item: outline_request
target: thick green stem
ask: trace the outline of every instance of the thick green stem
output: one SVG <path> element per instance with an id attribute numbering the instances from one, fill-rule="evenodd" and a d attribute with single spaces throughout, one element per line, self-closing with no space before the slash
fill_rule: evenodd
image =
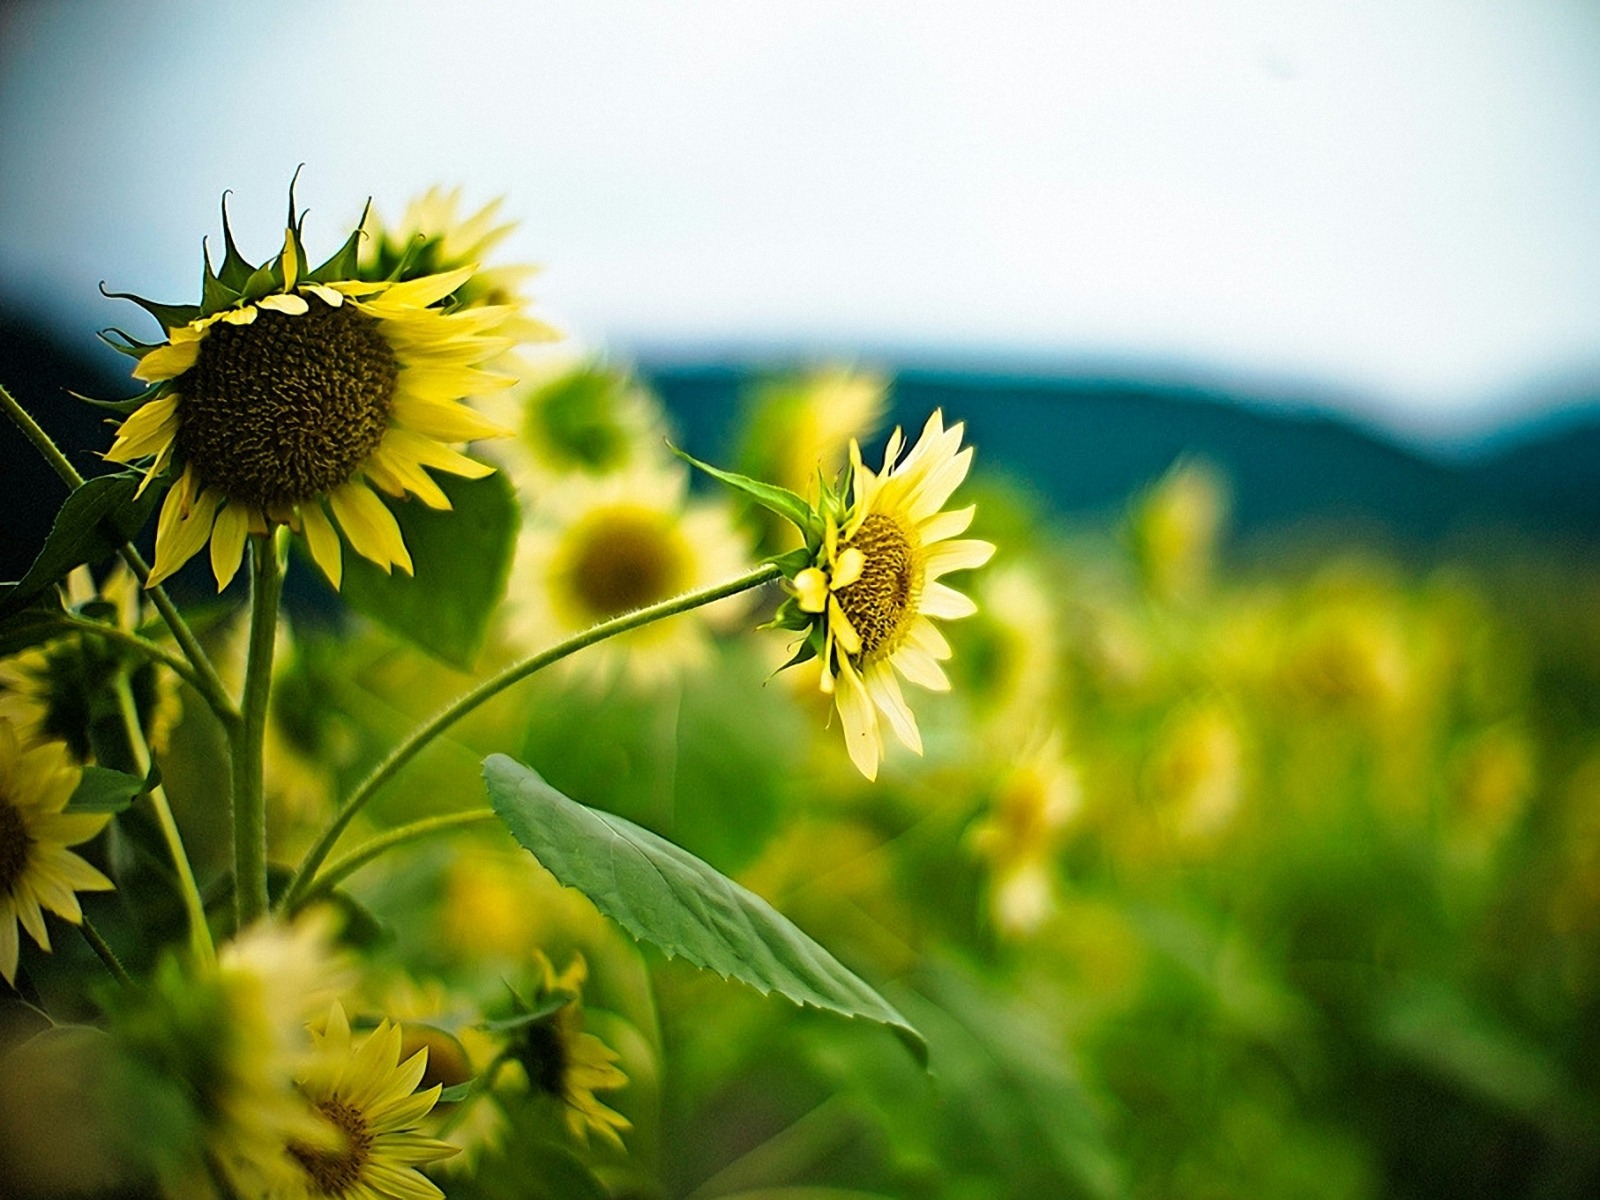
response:
<path id="1" fill-rule="evenodd" d="M 498 817 L 492 810 L 484 809 L 448 814 L 422 819 L 378 835 L 328 866 L 305 888 L 294 906 L 295 910 L 303 908 L 334 889 L 352 873 L 389 850 L 436 833 L 477 824 L 496 821 Z"/>
<path id="2" fill-rule="evenodd" d="M 340 808 L 332 823 L 308 852 L 284 895 L 283 904 L 293 909 L 347 825 L 372 797 L 427 744 L 463 717 L 515 683 L 591 645 L 617 635 L 754 588 L 777 578 L 782 572 L 776 565 L 766 564 L 725 583 L 692 592 L 605 621 L 513 665 L 456 699 L 438 714 L 411 733 L 379 763 Z"/>
<path id="3" fill-rule="evenodd" d="M 223 723 L 230 727 L 238 722 L 238 714 L 213 666 L 190 628 L 163 588 L 147 588 L 147 593 L 193 667 L 195 678 L 192 682 Z M 0 405 L 61 479 L 73 490 L 83 485 L 84 479 L 49 436 L 4 386 L 0 384 Z M 151 570 L 133 545 L 127 542 L 121 549 L 121 556 L 143 585 Z"/>
<path id="4" fill-rule="evenodd" d="M 215 961 L 215 952 L 202 900 L 185 846 L 163 787 L 159 784 L 147 793 L 174 867 L 189 926 L 190 946 L 199 962 L 208 965 Z M 117 697 L 129 747 L 138 770 L 148 778 L 152 760 L 147 741 L 140 723 L 134 698 L 126 675 L 120 673 L 116 683 Z"/>
<path id="5" fill-rule="evenodd" d="M 272 663 L 277 631 L 278 604 L 282 586 L 282 570 L 273 534 L 250 536 L 252 571 L 252 606 L 242 716 L 232 736 L 232 781 L 235 878 L 235 910 L 237 926 L 241 930 L 267 912 L 266 830 L 263 776 L 263 745 L 270 698 Z"/>

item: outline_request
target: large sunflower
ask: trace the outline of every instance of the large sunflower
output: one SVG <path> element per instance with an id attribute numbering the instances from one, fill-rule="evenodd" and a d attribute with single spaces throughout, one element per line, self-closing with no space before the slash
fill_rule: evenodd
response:
<path id="1" fill-rule="evenodd" d="M 503 433 L 459 400 L 513 382 L 480 367 L 511 344 L 500 332 L 505 312 L 492 306 L 451 311 L 441 303 L 473 276 L 471 267 L 397 281 L 361 280 L 356 265 L 357 232 L 328 262 L 309 272 L 291 199 L 291 218 L 282 251 L 267 265 L 255 269 L 239 255 L 226 224 L 227 255 L 219 274 L 206 261 L 204 299 L 200 307 L 145 305 L 169 332 L 166 343 L 124 347 L 140 359 L 133 375 L 150 385 L 142 405 L 123 422 L 107 458 L 126 464 L 148 459 L 147 481 L 170 469 L 179 473 L 160 510 L 152 584 L 166 578 L 210 542 L 210 560 L 220 591 L 237 572 L 248 536 L 283 524 L 304 536 L 313 559 L 337 588 L 343 568 L 335 520 L 353 550 L 384 568 L 411 571 L 411 560 L 395 517 L 377 495 L 415 496 L 431 508 L 448 509 L 451 503 L 425 468 L 477 479 L 493 470 L 446 445 Z"/>
<path id="2" fill-rule="evenodd" d="M 13 984 L 19 960 L 19 923 L 42 949 L 51 949 L 43 912 L 46 908 L 71 923 L 81 923 L 82 915 L 76 892 L 111 889 L 113 883 L 69 848 L 97 835 L 110 819 L 108 814 L 64 812 L 82 772 L 71 760 L 63 742 L 47 742 L 24 751 L 8 721 L 0 720 L 0 977 Z"/>
<path id="3" fill-rule="evenodd" d="M 972 600 L 939 581 L 948 572 L 981 566 L 994 554 L 992 543 L 959 537 L 971 523 L 974 507 L 945 512 L 943 506 L 969 471 L 972 448 L 960 449 L 963 424 L 944 429 L 941 411 L 932 413 L 916 446 L 901 460 L 904 440 L 898 427 L 889 439 L 881 473 L 864 466 L 857 443 L 851 442 L 851 497 L 823 497 L 823 536 L 812 563 L 792 578 L 798 606 L 821 639 L 813 648 L 822 661 L 822 691 L 834 695 L 851 759 L 866 778 L 875 779 L 883 751 L 879 712 L 909 749 L 921 754 L 922 744 L 915 718 L 904 699 L 896 674 L 931 690 L 948 690 L 950 684 L 939 662 L 950 657 L 950 647 L 931 619 L 963 618 L 977 610 Z"/>

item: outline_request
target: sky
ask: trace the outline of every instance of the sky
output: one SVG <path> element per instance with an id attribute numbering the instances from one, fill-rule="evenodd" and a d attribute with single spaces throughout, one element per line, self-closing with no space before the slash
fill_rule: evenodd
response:
<path id="1" fill-rule="evenodd" d="M 459 185 L 469 205 L 498 197 L 520 224 L 504 255 L 544 265 L 533 292 L 574 342 L 625 357 L 834 356 L 897 364 L 1232 381 L 1259 395 L 1307 398 L 1417 436 L 1453 436 L 1600 387 L 1600 7 L 1591 0 L 1057 0 L 1051 3 L 647 2 L 315 4 L 37 3 L 0 8 L 0 298 L 38 308 L 74 338 L 115 323 L 148 337 L 137 309 L 100 298 L 97 283 L 169 301 L 197 298 L 200 238 L 219 242 L 218 200 L 225 189 L 245 253 L 265 257 L 280 241 L 287 182 L 299 164 L 311 252 L 334 249 L 369 196 L 391 216 L 430 184 Z"/>

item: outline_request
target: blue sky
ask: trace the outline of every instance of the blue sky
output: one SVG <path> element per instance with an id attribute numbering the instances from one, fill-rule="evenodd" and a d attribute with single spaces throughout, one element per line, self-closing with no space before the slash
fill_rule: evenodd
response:
<path id="1" fill-rule="evenodd" d="M 508 253 L 546 265 L 535 292 L 576 341 L 627 355 L 771 351 L 1046 370 L 1091 365 L 1289 389 L 1412 432 L 1462 432 L 1535 400 L 1600 383 L 1600 6 L 1576 0 L 1253 0 L 1018 3 L 590 3 L 553 4 L 13 4 L 0 11 L 0 293 L 30 295 L 76 335 L 138 315 L 95 294 L 97 281 L 163 299 L 193 298 L 201 236 L 217 234 L 217 199 L 226 187 L 246 252 L 275 248 L 288 178 L 300 162 L 312 249 L 333 248 L 369 193 L 390 214 L 430 183 L 460 184 L 474 203 L 500 195 L 522 224 Z"/>

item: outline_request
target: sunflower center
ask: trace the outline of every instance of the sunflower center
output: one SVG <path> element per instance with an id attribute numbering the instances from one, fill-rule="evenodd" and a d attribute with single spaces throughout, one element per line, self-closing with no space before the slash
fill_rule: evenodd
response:
<path id="1" fill-rule="evenodd" d="M 266 508 L 304 501 L 348 482 L 384 436 L 399 374 L 398 361 L 375 321 L 348 303 L 335 308 L 307 294 L 308 312 L 295 316 L 258 308 L 255 321 L 244 326 L 218 321 L 207 329 L 194 365 L 173 382 L 180 397 L 177 453 L 195 470 L 202 485 L 217 488 L 230 499 Z"/>
<path id="2" fill-rule="evenodd" d="M 560 1029 L 552 1022 L 541 1021 L 526 1026 L 515 1056 L 527 1072 L 530 1082 L 543 1093 L 564 1097 L 569 1060 L 568 1050 Z"/>
<path id="3" fill-rule="evenodd" d="M 10 897 L 25 873 L 30 859 L 30 852 L 34 842 L 20 811 L 7 797 L 0 793 L 0 897 Z"/>
<path id="4" fill-rule="evenodd" d="M 687 584 L 686 555 L 679 535 L 659 513 L 618 509 L 601 514 L 580 528 L 571 558 L 570 585 L 574 598 L 594 619 L 606 619 L 676 596 Z"/>
<path id="5" fill-rule="evenodd" d="M 345 1148 L 337 1152 L 309 1148 L 297 1143 L 288 1146 L 288 1153 L 299 1163 L 310 1179 L 317 1195 L 334 1198 L 344 1197 L 362 1182 L 363 1169 L 370 1158 L 373 1139 L 364 1114 L 358 1108 L 330 1098 L 314 1106 L 345 1136 Z"/>
<path id="6" fill-rule="evenodd" d="M 855 548 L 862 553 L 864 561 L 859 579 L 835 592 L 839 603 L 861 640 L 861 658 L 866 661 L 896 648 L 921 596 L 923 576 L 920 548 L 900 521 L 884 513 L 870 513 L 844 549 Z"/>

